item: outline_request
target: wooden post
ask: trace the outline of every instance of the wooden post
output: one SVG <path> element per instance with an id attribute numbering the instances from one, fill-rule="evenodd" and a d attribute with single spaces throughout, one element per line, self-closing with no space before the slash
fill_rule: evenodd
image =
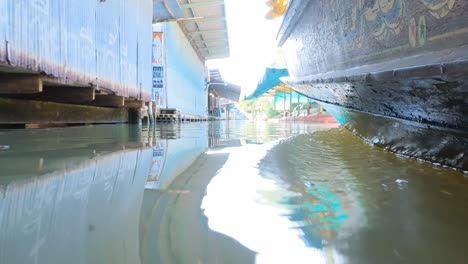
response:
<path id="1" fill-rule="evenodd" d="M 147 103 L 147 109 L 148 121 L 150 125 L 154 123 L 153 116 L 153 112 L 152 103 L 151 101 Z"/>
<path id="2" fill-rule="evenodd" d="M 157 104 L 155 100 L 154 102 L 151 102 L 153 111 L 153 123 L 156 123 L 158 112 Z"/>
<path id="3" fill-rule="evenodd" d="M 289 104 L 290 102 L 289 109 L 289 116 L 293 115 L 292 114 L 292 91 L 289 92 L 290 101 Z"/>

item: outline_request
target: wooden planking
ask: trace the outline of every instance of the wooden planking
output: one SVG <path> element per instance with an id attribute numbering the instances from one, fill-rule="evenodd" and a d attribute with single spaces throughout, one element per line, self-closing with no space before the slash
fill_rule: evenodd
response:
<path id="1" fill-rule="evenodd" d="M 30 124 L 28 123 L 39 124 L 68 123 L 72 124 L 75 123 L 119 123 L 128 122 L 129 118 L 129 114 L 127 109 L 119 109 L 99 107 L 76 105 L 28 100 L 21 100 L 6 98 L 0 98 L 0 124 Z"/>
<path id="2" fill-rule="evenodd" d="M 0 73 L 0 94 L 20 94 L 37 93 L 42 92 L 43 88 L 43 84 L 42 80 L 39 75 L 27 74 L 22 74 Z"/>
<path id="3" fill-rule="evenodd" d="M 124 108 L 139 109 L 143 108 L 145 106 L 145 102 L 140 100 L 138 100 L 126 99 L 124 102 Z"/>
<path id="4" fill-rule="evenodd" d="M 74 87 L 52 86 L 45 86 L 42 92 L 33 94 L 9 95 L 6 96 L 21 99 L 32 100 L 54 102 L 62 103 L 79 104 L 88 104 L 94 101 L 95 97 L 95 87 Z"/>
<path id="5" fill-rule="evenodd" d="M 95 106 L 112 107 L 124 107 L 125 102 L 125 98 L 123 96 L 111 95 L 96 94 L 95 96 L 95 100 L 90 103 L 90 104 Z"/>

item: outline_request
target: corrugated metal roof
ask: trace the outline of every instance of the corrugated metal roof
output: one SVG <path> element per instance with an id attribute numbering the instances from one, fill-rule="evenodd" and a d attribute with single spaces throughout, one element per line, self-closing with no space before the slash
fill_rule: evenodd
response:
<path id="1" fill-rule="evenodd" d="M 212 69 L 214 70 L 210 70 L 210 81 L 209 85 L 217 95 L 218 96 L 222 98 L 225 98 L 232 101 L 237 102 L 239 101 L 240 95 L 241 87 L 224 81 L 218 69 Z"/>
<path id="2" fill-rule="evenodd" d="M 226 20 L 225 11 L 224 0 L 153 0 L 153 6 L 154 22 L 177 21 L 181 27 L 194 49 L 202 60 L 216 59 L 228 57 L 230 53 Z"/>

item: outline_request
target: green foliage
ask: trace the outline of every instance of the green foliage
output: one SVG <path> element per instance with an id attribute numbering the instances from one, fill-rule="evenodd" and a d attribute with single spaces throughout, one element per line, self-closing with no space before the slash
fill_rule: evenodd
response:
<path id="1" fill-rule="evenodd" d="M 274 101 L 273 103 L 273 98 L 269 97 L 259 97 L 261 98 L 257 98 L 250 100 L 244 100 L 240 101 L 239 106 L 239 108 L 253 116 L 256 116 L 260 114 L 264 114 L 266 118 L 273 118 L 279 116 L 279 112 L 275 110 Z"/>

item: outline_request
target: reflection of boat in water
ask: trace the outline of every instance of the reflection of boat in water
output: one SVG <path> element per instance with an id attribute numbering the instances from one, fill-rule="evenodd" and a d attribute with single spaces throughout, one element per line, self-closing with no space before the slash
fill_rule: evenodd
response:
<path id="1" fill-rule="evenodd" d="M 319 102 L 341 123 L 360 137 L 394 152 L 468 171 L 468 97 L 467 46 L 468 34 L 466 10 L 468 10 L 468 2 L 452 0 L 429 0 L 411 1 L 407 0 L 327 1 L 291 0 L 279 32 L 280 42 L 285 51 L 290 78 L 285 78 L 285 82 L 299 92 Z"/>
<path id="2" fill-rule="evenodd" d="M 265 177 L 280 177 L 287 189 L 286 193 L 281 193 L 279 202 L 289 210 L 285 215 L 301 233 L 301 237 L 308 247 L 319 249 L 323 249 L 339 240 L 353 235 L 360 227 L 366 223 L 366 217 L 359 194 L 359 188 L 355 184 L 352 173 L 346 165 L 346 161 L 336 157 L 337 151 L 333 141 L 339 139 L 335 137 L 333 130 L 327 130 L 326 132 L 318 131 L 308 135 L 299 135 L 274 146 L 269 153 L 260 163 L 260 167 L 267 168 L 274 173 L 270 174 L 266 172 Z"/>
<path id="3" fill-rule="evenodd" d="M 103 125 L 85 127 L 30 130 L 0 131 L 1 144 L 9 143 L 10 148 L 0 153 L 1 174 L 0 181 L 0 258 L 2 263 L 139 263 L 138 233 L 140 210 L 143 197 L 143 191 L 151 160 L 151 149 L 147 146 L 138 126 L 118 125 L 114 126 Z"/>

